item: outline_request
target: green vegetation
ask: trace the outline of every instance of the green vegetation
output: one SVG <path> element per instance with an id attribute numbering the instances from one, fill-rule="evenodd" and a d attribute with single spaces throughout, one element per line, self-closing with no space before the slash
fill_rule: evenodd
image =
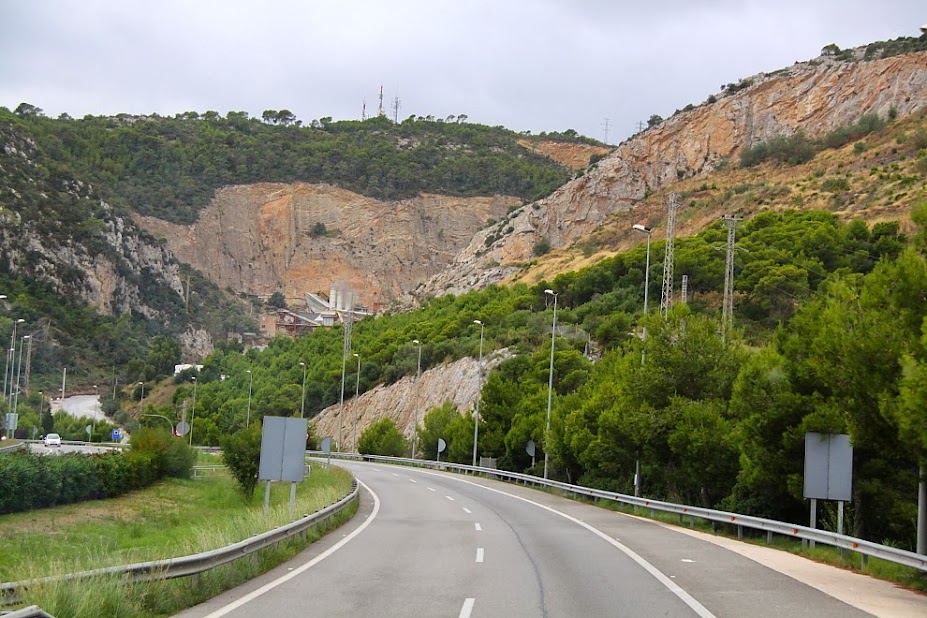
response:
<path id="1" fill-rule="evenodd" d="M 394 421 L 389 418 L 383 418 L 370 425 L 361 435 L 358 441 L 358 450 L 360 454 L 400 457 L 410 455 L 410 444 L 399 431 Z"/>
<path id="2" fill-rule="evenodd" d="M 114 117 L 46 118 L 38 108 L 20 106 L 14 114 L 0 107 L 0 123 L 9 123 L 33 139 L 48 162 L 70 169 L 75 177 L 93 183 L 104 199 L 123 212 L 129 210 L 178 223 L 192 224 L 199 212 L 222 186 L 260 182 L 305 182 L 333 184 L 378 199 L 406 199 L 425 192 L 464 196 L 501 194 L 517 196 L 529 201 L 545 196 L 571 178 L 569 170 L 516 144 L 523 136 L 503 128 L 458 122 L 445 122 L 411 117 L 397 125 L 383 116 L 362 121 L 318 121 L 307 127 L 291 120 L 291 112 L 267 110 L 262 121 L 240 111 L 226 114 L 187 112 L 174 117 L 118 115 Z M 581 139 L 572 131 L 571 142 Z"/>
<path id="3" fill-rule="evenodd" d="M 876 114 L 865 114 L 855 123 L 836 129 L 817 141 L 812 141 L 799 131 L 789 136 L 776 136 L 766 141 L 746 146 L 741 153 L 741 167 L 751 167 L 770 160 L 791 165 L 797 165 L 812 160 L 818 151 L 825 148 L 839 148 L 851 142 L 857 141 L 865 136 L 883 129 L 886 122 Z M 865 150 L 865 145 L 857 143 L 854 148 L 858 154 Z"/>
<path id="4" fill-rule="evenodd" d="M 13 453 L 0 458 L 0 514 L 37 509 L 87 500 L 110 498 L 144 487 L 165 476 L 182 478 L 189 477 L 195 455 L 183 441 L 169 437 L 166 433 L 143 429 L 132 436 L 132 449 L 126 452 L 112 452 L 91 455 L 71 454 L 52 457 L 36 455 L 26 451 Z"/>
<path id="5" fill-rule="evenodd" d="M 59 507 L 38 512 L 8 515 L 0 517 L 0 581 L 13 581 L 108 566 L 187 555 L 225 546 L 292 521 L 288 506 L 289 486 L 275 483 L 271 491 L 271 512 L 265 516 L 259 498 L 244 506 L 231 478 L 216 477 L 197 481 L 177 479 L 164 480 L 148 488 L 112 500 Z M 139 617 L 171 615 L 184 608 L 200 602 L 259 574 L 289 558 L 324 533 L 349 518 L 355 509 L 350 509 L 321 530 L 310 532 L 306 540 L 296 537 L 273 549 L 263 550 L 251 558 L 204 573 L 195 587 L 189 578 L 128 586 L 119 580 L 99 579 L 89 586 L 84 582 L 63 583 L 30 588 L 29 601 L 62 618 L 99 615 Z M 311 513 L 344 497 L 351 489 L 351 476 L 341 469 L 313 466 L 311 476 L 297 487 L 297 514 Z"/>
<path id="6" fill-rule="evenodd" d="M 220 442 L 223 463 L 228 467 L 236 481 L 243 500 L 247 503 L 251 502 L 258 479 L 260 462 L 261 432 L 259 425 L 254 424 L 239 431 L 221 438 Z"/>

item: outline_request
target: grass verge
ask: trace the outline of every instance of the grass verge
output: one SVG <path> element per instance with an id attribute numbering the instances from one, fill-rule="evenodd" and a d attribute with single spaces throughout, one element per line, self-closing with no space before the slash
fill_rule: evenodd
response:
<path id="1" fill-rule="evenodd" d="M 270 513 L 263 515 L 263 491 L 258 491 L 248 506 L 243 503 L 230 478 L 214 477 L 197 481 L 171 479 L 130 495 L 111 500 L 86 503 L 0 517 L 0 581 L 14 581 L 114 565 L 186 555 L 222 547 L 292 521 L 289 511 L 289 484 L 277 484 L 272 488 Z M 22 598 L 26 603 L 38 605 L 59 618 L 108 615 L 135 618 L 169 615 L 243 582 L 288 559 L 329 530 L 347 521 L 356 510 L 356 504 L 308 535 L 306 539 L 294 538 L 202 575 L 196 583 L 190 578 L 148 583 L 128 583 L 119 578 L 99 578 L 89 582 L 64 582 L 32 587 Z M 312 512 L 338 500 L 350 490 L 351 476 L 341 469 L 313 466 L 309 480 L 298 485 L 296 515 Z"/>

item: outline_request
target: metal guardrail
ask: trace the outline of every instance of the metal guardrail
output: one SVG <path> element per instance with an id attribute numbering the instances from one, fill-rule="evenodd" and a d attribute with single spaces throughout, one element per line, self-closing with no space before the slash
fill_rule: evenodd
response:
<path id="1" fill-rule="evenodd" d="M 55 618 L 37 606 L 33 605 L 15 611 L 7 612 L 0 612 L 0 617 L 5 618 Z"/>
<path id="2" fill-rule="evenodd" d="M 27 448 L 27 443 L 24 441 L 16 441 L 18 442 L 7 445 L 3 445 L 3 443 L 0 443 L 0 454 L 12 452 L 23 449 Z"/>
<path id="3" fill-rule="evenodd" d="M 124 576 L 134 582 L 168 579 L 198 575 L 213 568 L 229 563 L 302 533 L 312 527 L 319 525 L 340 512 L 358 498 L 359 490 L 355 480 L 349 494 L 337 502 L 302 518 L 296 521 L 223 548 L 176 558 L 138 563 L 122 566 L 115 566 L 74 573 L 14 582 L 0 583 L 0 596 L 9 596 L 22 589 L 27 589 L 31 586 L 62 581 L 80 580 L 103 576 Z"/>
<path id="4" fill-rule="evenodd" d="M 636 507 L 677 514 L 680 518 L 689 517 L 737 526 L 739 531 L 743 528 L 765 531 L 769 535 L 774 534 L 828 545 L 910 567 L 927 572 L 927 555 L 879 544 L 866 540 L 800 525 L 730 512 L 678 504 L 622 494 L 545 479 L 529 475 L 482 467 L 426 460 L 366 455 L 362 456 L 355 453 L 331 453 L 333 458 L 373 461 L 403 465 L 409 465 L 465 473 L 491 475 L 496 478 L 526 483 L 541 487 L 555 488 L 569 493 L 617 502 Z M 308 451 L 313 457 L 327 457 L 326 452 Z"/>

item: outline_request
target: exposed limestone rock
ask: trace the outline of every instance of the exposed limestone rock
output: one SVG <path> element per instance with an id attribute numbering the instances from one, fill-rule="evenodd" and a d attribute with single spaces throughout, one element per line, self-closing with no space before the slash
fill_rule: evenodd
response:
<path id="1" fill-rule="evenodd" d="M 577 170 L 585 168 L 589 163 L 592 157 L 596 155 L 603 155 L 609 153 L 611 149 L 584 143 L 569 143 L 545 141 L 539 142 L 523 139 L 516 142 L 521 146 L 551 159 L 567 167 Z"/>
<path id="2" fill-rule="evenodd" d="M 750 77 L 751 85 L 734 93 L 719 93 L 716 102 L 682 112 L 621 144 L 616 151 L 597 163 L 591 171 L 560 188 L 549 197 L 516 210 L 504 220 L 477 235 L 443 272 L 439 273 L 417 292 L 422 295 L 461 293 L 502 280 L 532 258 L 533 247 L 540 238 L 547 238 L 553 248 L 567 246 L 597 229 L 611 215 L 632 210 L 647 192 L 667 187 L 679 180 L 711 172 L 720 162 L 737 157 L 745 146 L 802 129 L 812 139 L 854 122 L 865 113 L 876 113 L 885 118 L 893 107 L 899 118 L 927 107 L 927 53 L 922 52 L 872 61 L 851 63 L 822 58 L 771 74 Z"/>
<path id="3" fill-rule="evenodd" d="M 347 392 L 341 417 L 343 428 L 339 430 L 339 403 L 326 408 L 311 421 L 315 426 L 314 433 L 321 437 L 330 436 L 336 444 L 339 439 L 339 431 L 343 431 L 346 451 L 355 451 L 354 422 L 357 416 L 357 433 L 358 439 L 369 425 L 383 418 L 392 418 L 401 432 L 410 440 L 413 434 L 416 405 L 416 380 L 413 375 L 388 386 L 381 385 L 363 394 L 356 400 Z M 477 359 L 467 357 L 423 372 L 418 387 L 418 419 L 419 425 L 427 412 L 449 400 L 453 403 L 462 414 L 473 407 L 478 393 L 479 380 Z M 507 351 L 499 351 L 483 358 L 483 368 L 484 376 L 509 355 Z"/>
<path id="4" fill-rule="evenodd" d="M 363 303 L 375 306 L 387 304 L 441 270 L 489 219 L 498 219 L 522 202 L 512 197 L 459 198 L 431 195 L 395 202 L 383 202 L 327 185 L 265 183 L 221 189 L 193 226 L 180 226 L 149 217 L 136 217 L 137 222 L 152 233 L 165 239 L 176 256 L 210 276 L 220 286 L 265 296 L 279 290 L 288 298 L 298 298 L 307 292 L 328 291 L 334 281 L 348 282 Z"/>

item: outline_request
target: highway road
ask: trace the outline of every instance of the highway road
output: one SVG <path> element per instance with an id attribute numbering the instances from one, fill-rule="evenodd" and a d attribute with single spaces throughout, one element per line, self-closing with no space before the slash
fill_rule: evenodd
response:
<path id="1" fill-rule="evenodd" d="M 46 447 L 40 442 L 28 443 L 29 450 L 34 453 L 46 455 L 61 455 L 71 453 L 81 453 L 86 454 L 107 452 L 113 448 L 109 446 L 97 446 L 86 444 L 79 445 L 65 444 L 59 447 Z"/>
<path id="2" fill-rule="evenodd" d="M 849 618 L 872 615 L 750 558 L 694 536 L 655 523 L 513 485 L 417 469 L 356 462 L 340 462 L 366 487 L 358 515 L 347 525 L 306 549 L 300 556 L 264 576 L 180 614 L 184 618 L 326 616 L 585 616 L 718 616 Z M 909 615 L 927 615 L 927 599 L 904 592 Z M 846 574 L 869 582 L 865 576 Z"/>

